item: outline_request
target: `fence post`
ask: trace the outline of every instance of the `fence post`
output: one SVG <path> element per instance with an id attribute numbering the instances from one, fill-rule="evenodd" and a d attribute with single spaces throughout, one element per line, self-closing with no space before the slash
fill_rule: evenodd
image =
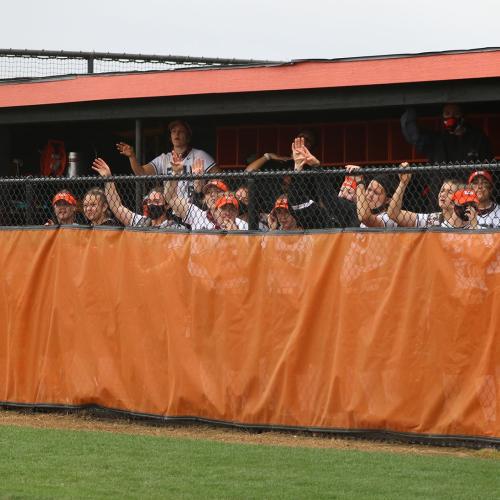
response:
<path id="1" fill-rule="evenodd" d="M 92 57 L 88 57 L 87 60 L 87 70 L 88 74 L 93 74 L 94 72 L 94 58 Z"/>
<path id="2" fill-rule="evenodd" d="M 249 230 L 259 230 L 259 216 L 257 208 L 256 197 L 257 194 L 255 184 L 255 180 L 250 177 L 247 184 L 248 186 L 248 194 L 249 198 L 248 203 L 248 218 Z"/>
<path id="3" fill-rule="evenodd" d="M 138 163 L 141 165 L 143 164 L 142 155 L 142 119 L 135 119 L 135 152 Z M 144 187 L 143 183 L 135 182 L 135 198 L 136 212 L 142 214 L 142 200 L 144 193 L 143 187 Z"/>
<path id="4" fill-rule="evenodd" d="M 32 184 L 28 178 L 26 181 L 25 193 L 26 197 L 25 220 L 26 225 L 34 225 L 34 209 L 33 188 Z"/>

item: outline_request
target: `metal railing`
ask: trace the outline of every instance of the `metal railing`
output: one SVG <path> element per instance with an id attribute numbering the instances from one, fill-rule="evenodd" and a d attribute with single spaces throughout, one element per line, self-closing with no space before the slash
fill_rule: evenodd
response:
<path id="1" fill-rule="evenodd" d="M 61 76 L 100 73 L 164 71 L 200 68 L 206 68 L 240 66 L 267 65 L 282 64 L 275 61 L 217 58 L 193 57 L 170 55 L 153 55 L 117 53 L 89 52 L 0 49 L 0 80 L 45 78 Z"/>

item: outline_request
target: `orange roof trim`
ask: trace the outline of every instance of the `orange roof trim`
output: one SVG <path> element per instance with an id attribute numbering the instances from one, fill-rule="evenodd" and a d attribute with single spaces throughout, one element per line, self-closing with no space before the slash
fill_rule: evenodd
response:
<path id="1" fill-rule="evenodd" d="M 500 50 L 493 51 L 379 59 L 299 62 L 281 66 L 209 69 L 136 74 L 86 75 L 58 80 L 0 84 L 0 107 L 11 107 L 122 99 L 131 99 L 190 95 L 328 88 L 453 80 L 500 77 Z"/>

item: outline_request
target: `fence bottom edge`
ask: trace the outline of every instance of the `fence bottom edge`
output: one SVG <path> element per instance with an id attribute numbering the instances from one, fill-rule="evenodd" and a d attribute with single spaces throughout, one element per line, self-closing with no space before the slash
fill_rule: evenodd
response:
<path id="1" fill-rule="evenodd" d="M 256 424 L 234 421 L 221 420 L 191 415 L 175 416 L 168 416 L 109 407 L 92 404 L 73 405 L 53 403 L 24 403 L 0 401 L 0 409 L 15 410 L 25 410 L 53 412 L 62 411 L 76 413 L 83 411 L 89 411 L 97 417 L 122 418 L 131 418 L 158 423 L 170 423 L 201 424 L 259 432 L 274 431 L 289 433 L 294 432 L 354 439 L 428 445 L 447 447 L 464 447 L 477 449 L 487 447 L 500 449 L 500 437 L 492 437 L 461 435 L 448 435 L 424 434 L 395 431 L 388 429 L 367 429 L 333 428 L 309 426 L 298 426 L 278 424 Z"/>

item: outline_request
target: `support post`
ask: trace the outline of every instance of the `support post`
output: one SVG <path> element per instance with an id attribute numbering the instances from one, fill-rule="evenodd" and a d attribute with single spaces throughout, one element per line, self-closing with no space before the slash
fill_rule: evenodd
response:
<path id="1" fill-rule="evenodd" d="M 257 208 L 257 193 L 255 185 L 255 181 L 253 178 L 249 178 L 247 183 L 248 187 L 248 198 L 249 196 L 248 204 L 248 217 L 249 230 L 253 230 L 257 231 L 259 228 L 259 216 Z"/>
<path id="2" fill-rule="evenodd" d="M 34 225 L 34 195 L 33 186 L 29 179 L 27 178 L 25 188 L 26 201 L 25 212 L 25 223 L 29 226 Z"/>
<path id="3" fill-rule="evenodd" d="M 135 151 L 137 160 L 141 165 L 143 164 L 142 151 L 142 119 L 135 119 Z M 144 194 L 144 184 L 140 182 L 135 182 L 135 198 L 136 212 L 142 214 L 142 201 Z"/>

